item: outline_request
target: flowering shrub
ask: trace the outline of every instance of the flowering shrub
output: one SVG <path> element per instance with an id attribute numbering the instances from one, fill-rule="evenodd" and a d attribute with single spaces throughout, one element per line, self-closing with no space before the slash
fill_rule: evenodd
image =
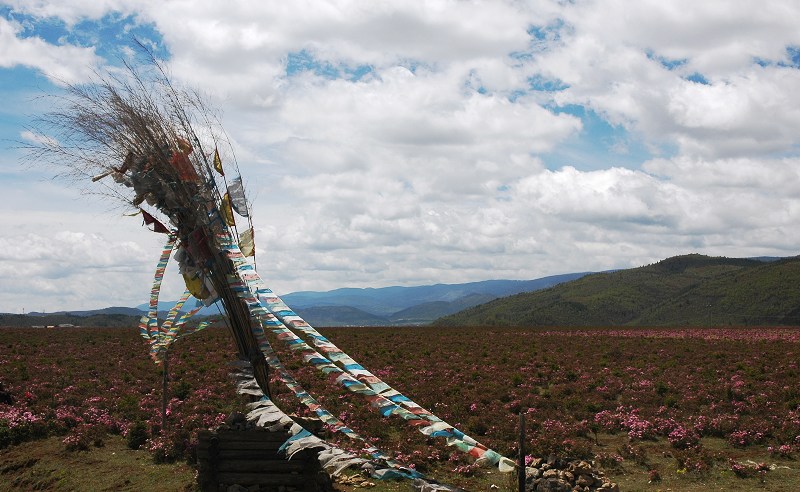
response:
<path id="1" fill-rule="evenodd" d="M 478 464 L 473 463 L 471 464 L 459 465 L 452 470 L 453 472 L 461 475 L 467 477 L 473 476 L 480 467 Z"/>
<path id="2" fill-rule="evenodd" d="M 767 450 L 772 458 L 777 457 L 788 459 L 793 459 L 793 449 L 791 445 L 784 444 L 777 447 L 769 446 L 768 445 Z"/>
<path id="3" fill-rule="evenodd" d="M 526 418 L 525 454 L 541 458 L 552 454 L 593 458 L 608 468 L 624 462 L 648 461 L 640 441 L 656 439 L 670 442 L 680 470 L 701 473 L 715 462 L 701 446 L 701 437 L 720 437 L 733 447 L 772 446 L 774 456 L 789 457 L 800 448 L 800 394 L 795 383 L 800 372 L 800 331 L 788 329 L 605 329 L 557 330 L 489 328 L 439 328 L 425 331 L 388 328 L 339 328 L 319 330 L 365 367 L 421 405 L 509 458 L 517 452 L 519 413 Z M 85 436 L 93 429 L 124 434 L 131 447 L 144 446 L 159 460 L 192 459 L 197 430 L 219 425 L 230 411 L 245 409 L 226 375 L 235 352 L 226 330 L 210 329 L 176 343 L 169 354 L 172 395 L 168 403 L 169 428 L 161 433 L 161 372 L 149 359 L 146 345 L 134 329 L 74 329 L 64 330 L 0 329 L 0 346 L 13 347 L 0 352 L 0 381 L 14 398 L 14 404 L 0 403 L 0 448 L 47 435 L 61 435 L 66 447 L 94 446 Z M 437 464 L 467 475 L 474 460 L 448 447 L 443 439 L 426 437 L 400 419 L 380 417 L 361 396 L 344 392 L 296 353 L 273 341 L 280 356 L 301 384 L 327 408 L 373 444 L 404 463 L 425 467 Z M 311 415 L 275 378 L 271 388 L 275 401 L 288 412 Z M 596 445 L 593 432 L 618 433 L 629 442 L 614 453 Z M 355 454 L 363 454 L 365 445 L 332 433 L 330 438 Z"/>
<path id="4" fill-rule="evenodd" d="M 654 439 L 656 436 L 656 429 L 653 423 L 639 416 L 639 410 L 634 408 L 621 406 L 614 411 L 605 410 L 597 413 L 594 417 L 595 423 L 599 424 L 603 430 L 610 432 L 621 430 L 627 430 L 629 438 L 633 440 L 643 440 Z"/>
<path id="5" fill-rule="evenodd" d="M 108 431 L 102 426 L 87 424 L 81 424 L 71 429 L 66 437 L 62 441 L 68 451 L 83 451 L 87 450 L 92 446 L 101 448 L 104 444 L 104 438 Z"/>
<path id="6" fill-rule="evenodd" d="M 65 330 L 23 329 L 1 328 L 0 343 L 14 346 L 14 350 L 0 353 L 0 381 L 15 398 L 14 404 L 0 403 L 0 448 L 51 435 L 60 435 L 67 450 L 78 451 L 101 445 L 107 433 L 126 435 L 132 448 L 143 445 L 151 434 L 157 436 L 161 422 L 160 369 L 149 359 L 146 345 L 135 330 L 116 329 L 76 328 Z M 187 435 L 166 435 L 150 445 L 158 459 L 172 459 L 191 455 L 192 432 L 219 424 L 228 412 L 242 405 L 227 377 L 232 351 L 226 335 L 220 331 L 216 333 L 201 334 L 176 345 L 169 363 L 174 381 L 181 381 L 183 376 L 192 382 L 190 391 L 185 385 L 177 385 L 185 401 L 174 399 L 170 402 L 171 427 L 183 429 Z"/>
<path id="7" fill-rule="evenodd" d="M 745 447 L 751 444 L 762 442 L 765 437 L 763 433 L 756 431 L 745 429 L 743 430 L 737 430 L 730 433 L 728 437 L 728 440 L 730 444 L 736 447 Z"/>
<path id="8" fill-rule="evenodd" d="M 699 436 L 692 430 L 688 430 L 682 426 L 678 426 L 669 433 L 667 437 L 671 445 L 677 449 L 686 449 L 698 445 L 699 441 Z"/>
<path id="9" fill-rule="evenodd" d="M 676 451 L 674 454 L 678 467 L 678 469 L 694 473 L 703 473 L 709 471 L 713 465 L 714 457 L 701 448 L 691 448 L 684 451 Z"/>
<path id="10" fill-rule="evenodd" d="M 755 475 L 755 468 L 737 462 L 731 459 L 730 464 L 730 469 L 737 477 L 742 478 L 747 478 L 751 477 Z"/>
<path id="11" fill-rule="evenodd" d="M 0 404 L 0 449 L 29 440 L 46 436 L 48 431 L 45 419 L 24 407 L 16 407 L 12 406 L 5 409 Z"/>

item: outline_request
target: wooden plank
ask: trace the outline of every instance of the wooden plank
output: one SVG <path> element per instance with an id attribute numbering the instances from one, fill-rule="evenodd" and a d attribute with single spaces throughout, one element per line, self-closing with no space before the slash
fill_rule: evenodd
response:
<path id="1" fill-rule="evenodd" d="M 287 457 L 284 453 L 279 454 L 274 451 L 270 450 L 235 449 L 230 449 L 224 448 L 219 451 L 217 455 L 218 459 L 250 459 L 273 460 L 287 461 Z M 307 458 L 295 455 L 290 461 L 303 462 L 307 461 Z"/>
<path id="2" fill-rule="evenodd" d="M 217 472 L 242 472 L 265 473 L 273 474 L 278 473 L 291 473 L 295 472 L 300 473 L 306 468 L 306 463 L 301 462 L 285 461 L 243 460 L 220 460 L 217 466 Z"/>
<path id="3" fill-rule="evenodd" d="M 218 431 L 216 436 L 220 442 L 227 441 L 237 441 L 241 442 L 246 441 L 271 442 L 284 442 L 292 436 L 286 432 L 251 431 Z"/>
<path id="4" fill-rule="evenodd" d="M 217 483 L 248 485 L 276 485 L 299 486 L 303 486 L 307 478 L 303 475 L 297 474 L 271 474 L 255 473 L 233 472 L 227 472 L 223 473 L 217 473 L 216 477 Z"/>
<path id="5" fill-rule="evenodd" d="M 294 487 L 304 490 L 317 490 L 315 470 L 319 469 L 316 452 L 306 449 L 296 454 L 292 460 L 287 460 L 285 454 L 277 452 L 281 445 L 291 436 L 286 432 L 248 431 L 230 431 L 225 430 L 216 432 L 204 431 L 198 432 L 199 440 L 197 452 L 200 485 L 214 491 L 218 484 L 262 485 L 270 489 L 282 486 Z"/>
<path id="6" fill-rule="evenodd" d="M 268 442 L 246 441 L 230 441 L 225 443 L 220 442 L 217 446 L 218 449 L 235 449 L 270 450 L 276 452 L 284 442 Z M 212 447 L 211 443 L 205 442 L 199 442 L 197 447 L 198 451 L 203 450 L 207 450 Z"/>

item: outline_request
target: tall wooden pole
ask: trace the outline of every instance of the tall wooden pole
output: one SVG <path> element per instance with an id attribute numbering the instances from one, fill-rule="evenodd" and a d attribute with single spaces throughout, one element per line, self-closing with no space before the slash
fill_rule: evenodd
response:
<path id="1" fill-rule="evenodd" d="M 519 492 L 525 492 L 525 483 L 526 479 L 525 466 L 525 425 L 524 412 L 520 410 L 519 421 L 519 446 L 518 469 L 518 488 Z"/>
<path id="2" fill-rule="evenodd" d="M 163 367 L 162 395 L 162 434 L 165 433 L 168 427 L 167 415 L 168 393 L 168 382 L 169 378 L 168 373 L 168 350 L 165 350 L 164 354 Z"/>

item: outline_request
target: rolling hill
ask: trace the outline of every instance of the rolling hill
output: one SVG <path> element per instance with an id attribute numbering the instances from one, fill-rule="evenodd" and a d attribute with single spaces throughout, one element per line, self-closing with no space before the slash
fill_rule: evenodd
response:
<path id="1" fill-rule="evenodd" d="M 409 287 L 361 288 L 343 288 L 325 292 L 305 291 L 281 295 L 287 304 L 311 324 L 317 326 L 384 326 L 429 324 L 433 320 L 500 297 L 544 288 L 581 277 L 587 273 L 572 273 L 529 280 L 492 280 L 459 284 L 441 284 Z M 64 311 L 52 313 L 0 314 L 0 326 L 58 325 L 64 323 L 85 326 L 95 326 L 107 322 L 107 326 L 136 326 L 149 307 L 146 303 L 133 308 L 115 307 L 94 310 Z M 202 309 L 196 317 L 220 315 L 221 306 L 214 305 Z M 175 302 L 160 301 L 158 305 L 159 317 L 164 318 Z"/>
<path id="2" fill-rule="evenodd" d="M 800 325 L 800 256 L 776 260 L 723 258 L 692 254 L 669 258 L 651 265 L 625 270 L 587 275 L 579 279 L 542 290 L 498 299 L 437 320 L 433 324 L 440 326 L 504 325 L 509 326 L 594 326 L 627 325 L 666 326 L 689 325 Z"/>
<path id="3" fill-rule="evenodd" d="M 693 255 L 672 257 L 644 267 L 593 274 L 577 273 L 546 277 L 530 281 L 496 280 L 458 284 L 440 284 L 414 287 L 348 288 L 322 292 L 296 292 L 282 296 L 288 305 L 315 326 L 383 326 L 424 325 L 433 322 L 437 325 L 579 326 L 636 325 L 800 325 L 800 257 L 742 259 Z M 147 305 L 135 308 L 115 307 L 92 311 L 75 311 L 54 313 L 0 314 L 0 325 L 17 326 L 72 324 L 86 326 L 135 326 Z M 173 303 L 159 303 L 160 316 L 164 316 Z M 213 306 L 200 314 L 219 315 L 219 309 Z"/>

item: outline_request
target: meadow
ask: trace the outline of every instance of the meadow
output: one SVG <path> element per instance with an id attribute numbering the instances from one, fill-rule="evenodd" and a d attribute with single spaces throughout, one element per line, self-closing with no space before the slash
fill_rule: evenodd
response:
<path id="1" fill-rule="evenodd" d="M 509 457 L 517 456 L 519 414 L 523 414 L 527 430 L 525 452 L 529 459 L 555 455 L 593 459 L 624 490 L 800 490 L 800 474 L 796 458 L 800 457 L 800 330 L 792 328 L 596 328 L 592 329 L 422 328 L 332 328 L 319 330 L 374 373 L 445 420 Z M 63 456 L 96 458 L 98 451 L 137 448 L 155 463 L 175 463 L 189 482 L 197 431 L 222 423 L 229 412 L 244 410 L 244 400 L 235 393 L 226 373 L 235 351 L 225 328 L 213 328 L 179 341 L 170 353 L 169 427 L 161 430 L 161 372 L 148 357 L 146 345 L 135 329 L 106 328 L 23 329 L 0 328 L 0 382 L 14 403 L 0 403 L 0 481 L 29 489 L 37 485 L 19 462 L 20 453 L 37 442 L 56 444 Z M 423 473 L 471 490 L 484 490 L 490 482 L 510 491 L 510 482 L 447 447 L 442 440 L 427 438 L 397 419 L 384 419 L 368 408 L 368 402 L 358 395 L 345 394 L 275 341 L 283 359 L 310 393 L 372 443 Z M 308 414 L 287 390 L 274 381 L 273 398 L 288 412 Z M 358 442 L 338 440 L 342 446 L 360 452 Z M 58 479 L 37 484 L 42 487 L 58 489 Z M 375 490 L 396 490 L 397 485 L 379 485 Z"/>

